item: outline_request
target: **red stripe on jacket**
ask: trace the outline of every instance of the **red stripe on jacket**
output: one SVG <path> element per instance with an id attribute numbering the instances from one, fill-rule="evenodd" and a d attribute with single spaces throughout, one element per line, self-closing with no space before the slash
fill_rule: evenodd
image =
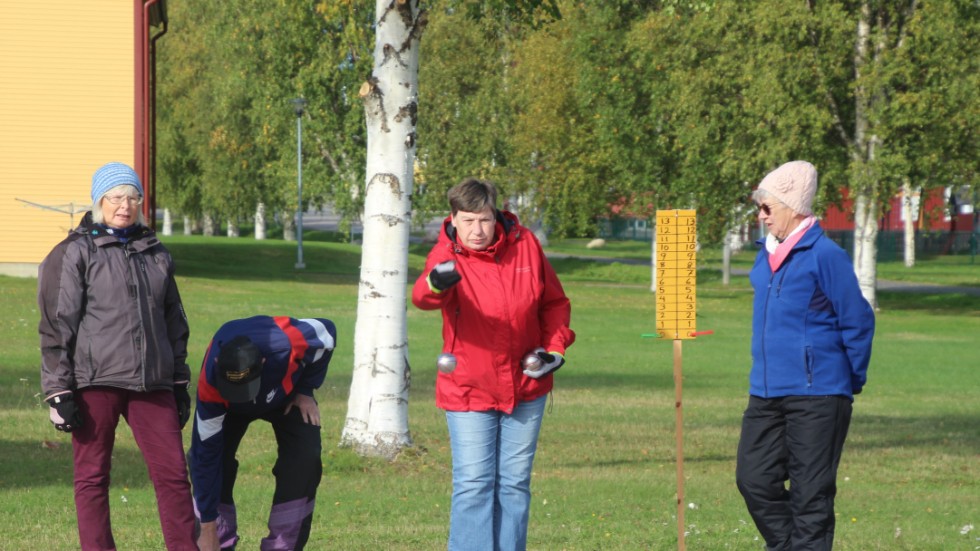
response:
<path id="1" fill-rule="evenodd" d="M 290 318 L 282 316 L 273 317 L 275 322 L 288 338 L 291 344 L 291 350 L 288 368 L 282 382 L 285 393 L 288 395 L 293 391 L 293 383 L 292 376 L 299 368 L 299 362 L 304 357 L 309 344 L 301 331 L 290 323 Z"/>

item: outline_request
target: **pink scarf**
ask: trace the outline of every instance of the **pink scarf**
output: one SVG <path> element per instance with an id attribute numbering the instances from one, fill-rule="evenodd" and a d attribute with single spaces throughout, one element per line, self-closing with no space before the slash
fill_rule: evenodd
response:
<path id="1" fill-rule="evenodd" d="M 783 242 L 779 243 L 773 235 L 769 234 L 767 237 L 766 247 L 770 254 L 768 260 L 772 272 L 775 273 L 786 259 L 796 243 L 798 243 L 805 233 L 813 224 L 815 217 L 809 216 L 798 225 Z"/>

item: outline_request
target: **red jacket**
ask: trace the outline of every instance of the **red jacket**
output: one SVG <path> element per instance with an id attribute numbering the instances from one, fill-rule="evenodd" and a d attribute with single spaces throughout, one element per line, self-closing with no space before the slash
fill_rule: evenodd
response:
<path id="1" fill-rule="evenodd" d="M 429 253 L 423 273 L 414 284 L 412 301 L 420 309 L 429 310 L 441 308 L 443 317 L 443 351 L 453 353 L 457 359 L 457 367 L 452 374 L 438 373 L 436 385 L 436 406 L 451 411 L 476 411 L 497 410 L 510 413 L 518 402 L 533 400 L 548 393 L 553 387 L 553 373 L 534 379 L 524 376 L 521 364 L 523 357 L 537 347 L 563 354 L 576 337 L 570 327 L 570 303 L 553 269 L 547 260 L 537 239 L 530 230 L 520 225 L 512 213 L 499 211 L 494 244 L 483 251 L 474 251 L 455 242 L 455 229 L 447 217 L 437 243 Z M 439 294 L 431 290 L 426 278 L 435 265 L 451 259 L 456 261 L 456 269 L 462 278 L 459 283 Z"/>

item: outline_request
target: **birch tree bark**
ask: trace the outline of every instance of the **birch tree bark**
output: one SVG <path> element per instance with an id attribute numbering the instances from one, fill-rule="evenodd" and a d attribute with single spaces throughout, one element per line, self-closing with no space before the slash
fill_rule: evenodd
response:
<path id="1" fill-rule="evenodd" d="M 202 218 L 203 219 L 202 228 L 202 234 L 205 236 L 215 236 L 215 228 L 216 224 L 213 215 L 209 214 L 204 214 Z"/>
<path id="2" fill-rule="evenodd" d="M 297 227 L 295 215 L 295 211 L 284 210 L 280 213 L 283 230 L 283 240 L 291 242 L 297 240 Z"/>
<path id="3" fill-rule="evenodd" d="M 357 315 L 354 336 L 354 366 L 347 415 L 340 445 L 351 447 L 361 455 L 393 458 L 404 448 L 412 445 L 408 422 L 408 394 L 410 382 L 407 330 L 407 269 L 416 132 L 419 42 L 426 22 L 426 12 L 420 9 L 418 0 L 376 0 L 376 36 L 372 76 L 362 85 L 359 95 L 364 103 L 367 126 L 367 154 L 362 256 Z"/>
<path id="4" fill-rule="evenodd" d="M 914 201 L 912 185 L 908 178 L 903 181 L 902 190 L 902 197 L 903 221 L 904 265 L 909 268 L 914 267 L 915 263 L 915 229 L 914 218 L 915 214 L 913 205 Z"/>
<path id="5" fill-rule="evenodd" d="M 254 238 L 257 240 L 265 240 L 267 236 L 265 211 L 266 211 L 265 203 L 260 201 L 257 205 L 254 217 L 254 224 L 255 230 Z"/>
<path id="6" fill-rule="evenodd" d="M 877 138 L 869 129 L 869 113 L 874 96 L 866 85 L 862 83 L 862 76 L 869 71 L 874 58 L 871 49 L 871 8 L 869 2 L 863 2 L 860 9 L 855 46 L 855 79 L 858 83 L 855 92 L 854 146 L 852 156 L 852 171 L 854 199 L 854 269 L 863 295 L 873 307 L 877 309 L 876 294 L 877 227 L 877 206 L 874 195 L 874 179 L 869 168 L 874 164 Z"/>

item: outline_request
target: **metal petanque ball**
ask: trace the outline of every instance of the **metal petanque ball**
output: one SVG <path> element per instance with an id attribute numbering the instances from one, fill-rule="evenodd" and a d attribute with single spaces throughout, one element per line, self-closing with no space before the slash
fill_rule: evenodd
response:
<path id="1" fill-rule="evenodd" d="M 443 353 L 438 356 L 437 365 L 439 371 L 445 373 L 452 373 L 456 368 L 457 364 L 457 360 L 454 354 L 448 353 Z"/>
<path id="2" fill-rule="evenodd" d="M 542 366 L 542 361 L 539 356 L 535 353 L 529 353 L 523 360 L 523 366 L 525 370 L 532 371 L 538 371 Z"/>

